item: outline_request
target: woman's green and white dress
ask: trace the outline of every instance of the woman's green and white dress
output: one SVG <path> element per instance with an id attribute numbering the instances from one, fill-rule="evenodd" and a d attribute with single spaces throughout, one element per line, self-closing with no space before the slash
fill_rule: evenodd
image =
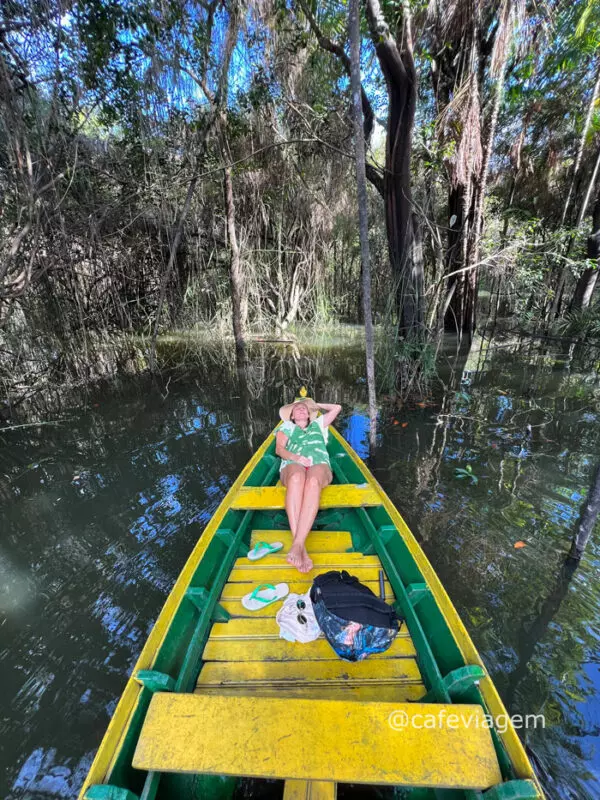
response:
<path id="1" fill-rule="evenodd" d="M 290 420 L 283 423 L 278 431 L 285 433 L 289 438 L 284 448 L 294 454 L 312 458 L 312 465 L 325 464 L 331 468 L 330 460 L 327 450 L 328 429 L 323 424 L 324 416 L 320 416 L 303 429 Z M 288 465 L 296 462 L 290 460 L 282 459 L 280 471 Z"/>

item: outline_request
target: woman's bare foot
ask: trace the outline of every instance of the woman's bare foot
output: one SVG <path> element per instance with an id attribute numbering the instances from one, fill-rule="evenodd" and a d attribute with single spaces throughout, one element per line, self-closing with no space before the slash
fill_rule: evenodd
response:
<path id="1" fill-rule="evenodd" d="M 303 554 L 302 563 L 299 568 L 300 572 L 305 573 L 310 572 L 313 567 L 313 562 L 305 548 L 303 548 Z"/>
<path id="2" fill-rule="evenodd" d="M 303 560 L 303 550 L 305 553 L 305 548 L 300 545 L 292 544 L 286 560 L 291 565 L 296 567 L 300 572 Z"/>
<path id="3" fill-rule="evenodd" d="M 304 573 L 309 572 L 313 567 L 313 562 L 308 553 L 304 545 L 293 544 L 287 556 L 287 562 L 297 568 L 299 572 Z"/>

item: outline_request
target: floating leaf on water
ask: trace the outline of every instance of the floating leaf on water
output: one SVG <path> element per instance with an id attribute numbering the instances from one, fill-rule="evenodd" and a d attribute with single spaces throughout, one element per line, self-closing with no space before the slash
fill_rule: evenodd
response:
<path id="1" fill-rule="evenodd" d="M 520 549 L 524 547 L 526 547 L 526 542 L 525 542 L 521 540 L 515 542 L 513 546 L 516 549 Z"/>
<path id="2" fill-rule="evenodd" d="M 393 421 L 393 425 L 398 425 L 399 423 L 399 421 L 394 419 Z"/>
<path id="3" fill-rule="evenodd" d="M 473 484 L 477 484 L 478 480 L 477 476 L 472 472 L 472 468 L 469 464 L 467 468 L 457 467 L 455 469 L 455 477 L 459 479 L 466 478 L 470 478 Z"/>
<path id="4" fill-rule="evenodd" d="M 408 423 L 409 422 L 403 422 L 402 424 L 402 428 L 403 428 L 407 427 Z"/>

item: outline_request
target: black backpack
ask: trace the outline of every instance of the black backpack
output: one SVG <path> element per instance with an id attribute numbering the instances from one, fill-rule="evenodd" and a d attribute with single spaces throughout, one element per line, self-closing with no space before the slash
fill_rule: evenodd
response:
<path id="1" fill-rule="evenodd" d="M 310 591 L 310 595 L 317 621 L 327 639 L 337 654 L 346 660 L 353 661 L 362 660 L 372 653 L 383 652 L 389 648 L 397 635 L 401 621 L 395 610 L 378 597 L 366 586 L 346 571 L 330 571 L 315 578 Z"/>

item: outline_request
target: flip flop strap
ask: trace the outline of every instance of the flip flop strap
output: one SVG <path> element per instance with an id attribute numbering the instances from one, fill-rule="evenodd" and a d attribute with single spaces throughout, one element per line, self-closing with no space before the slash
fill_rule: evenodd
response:
<path id="1" fill-rule="evenodd" d="M 260 602 L 268 603 L 272 602 L 272 599 L 268 599 L 258 596 L 258 593 L 262 590 L 268 588 L 273 590 L 277 592 L 276 586 L 269 584 L 262 584 L 257 586 L 250 596 L 250 599 L 254 599 Z"/>
<path id="2" fill-rule="evenodd" d="M 267 542 L 256 542 L 255 546 L 252 548 L 253 552 L 258 553 L 259 549 L 263 547 L 265 548 L 270 552 L 272 552 L 278 549 L 279 549 Z"/>

